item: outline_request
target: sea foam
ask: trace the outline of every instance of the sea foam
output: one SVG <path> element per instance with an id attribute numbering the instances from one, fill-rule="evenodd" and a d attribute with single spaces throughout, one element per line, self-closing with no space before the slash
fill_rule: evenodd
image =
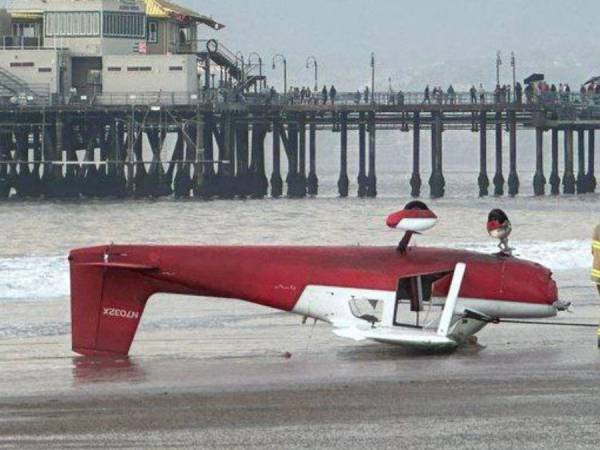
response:
<path id="1" fill-rule="evenodd" d="M 0 299 L 15 299 L 32 300 L 65 297 L 69 295 L 69 271 L 68 262 L 65 256 L 30 256 L 26 257 L 0 258 Z M 511 242 L 516 248 L 514 254 L 520 258 L 529 259 L 544 265 L 555 272 L 569 270 L 586 269 L 592 266 L 591 242 L 582 240 L 566 240 L 556 242 L 540 241 L 518 242 Z M 494 244 L 455 243 L 451 247 L 460 248 L 486 253 L 491 253 L 499 251 Z"/>

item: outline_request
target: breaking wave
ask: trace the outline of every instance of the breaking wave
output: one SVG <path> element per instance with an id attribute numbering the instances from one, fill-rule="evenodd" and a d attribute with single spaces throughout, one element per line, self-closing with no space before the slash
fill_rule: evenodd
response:
<path id="1" fill-rule="evenodd" d="M 64 256 L 0 258 L 0 299 L 13 299 L 32 300 L 65 297 L 69 295 L 69 273 L 68 262 Z M 585 269 L 590 268 L 592 260 L 589 241 L 581 240 L 567 240 L 555 242 L 542 241 L 514 242 L 516 248 L 515 255 L 545 265 L 555 272 L 568 270 Z M 494 243 L 476 244 L 472 243 L 453 244 L 452 247 L 461 248 L 488 253 L 497 252 Z"/>

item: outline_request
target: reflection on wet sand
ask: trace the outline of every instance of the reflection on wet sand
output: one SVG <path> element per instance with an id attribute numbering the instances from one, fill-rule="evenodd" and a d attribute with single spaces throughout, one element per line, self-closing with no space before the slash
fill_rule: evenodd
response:
<path id="1" fill-rule="evenodd" d="M 134 360 L 128 357 L 104 357 L 78 356 L 72 358 L 72 372 L 74 385 L 83 384 L 122 382 L 140 383 L 146 380 L 146 374 L 142 367 Z"/>

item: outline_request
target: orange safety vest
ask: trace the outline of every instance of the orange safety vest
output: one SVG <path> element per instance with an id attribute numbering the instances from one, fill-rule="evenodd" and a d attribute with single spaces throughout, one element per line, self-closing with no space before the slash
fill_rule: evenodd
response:
<path id="1" fill-rule="evenodd" d="M 600 225 L 597 225 L 594 231 L 592 246 L 593 261 L 593 265 L 591 274 L 591 278 L 593 282 L 597 285 L 598 291 L 600 294 Z M 598 341 L 598 345 L 600 348 L 600 326 L 597 331 Z"/>
<path id="2" fill-rule="evenodd" d="M 600 225 L 595 227 L 592 245 L 593 262 L 593 266 L 591 275 L 592 281 L 598 285 L 600 292 Z"/>

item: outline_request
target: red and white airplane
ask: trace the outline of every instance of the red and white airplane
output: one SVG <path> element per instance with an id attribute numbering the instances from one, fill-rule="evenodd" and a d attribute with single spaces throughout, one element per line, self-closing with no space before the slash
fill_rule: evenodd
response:
<path id="1" fill-rule="evenodd" d="M 75 352 L 86 355 L 124 355 L 128 353 L 148 299 L 155 293 L 169 293 L 243 300 L 330 323 L 337 335 L 358 340 L 369 340 L 425 349 L 452 349 L 463 343 L 487 324 L 510 318 L 540 318 L 554 316 L 569 305 L 558 299 L 557 287 L 548 269 L 538 264 L 513 257 L 507 245 L 510 223 L 502 211 L 494 210 L 488 220 L 488 232 L 501 240 L 501 252 L 493 255 L 457 250 L 408 246 L 411 235 L 434 227 L 438 217 L 421 202 L 411 202 L 406 208 L 388 217 L 388 226 L 404 230 L 407 234 L 397 247 L 389 247 L 183 246 L 111 245 L 73 250 L 70 255 L 71 283 L 72 345 Z"/>

